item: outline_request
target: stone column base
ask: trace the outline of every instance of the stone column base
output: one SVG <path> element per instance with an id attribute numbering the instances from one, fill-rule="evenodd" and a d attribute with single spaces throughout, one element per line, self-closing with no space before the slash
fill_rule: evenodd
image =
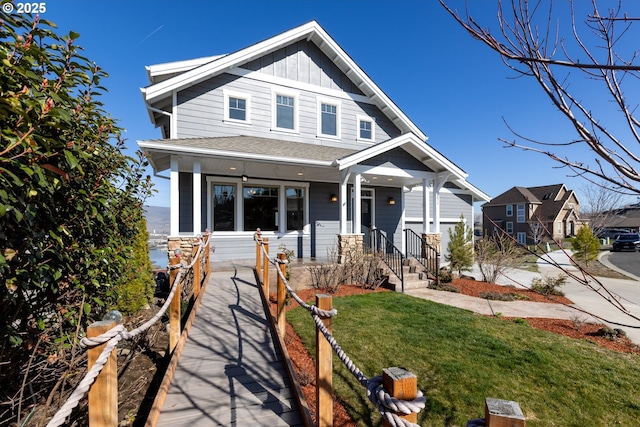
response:
<path id="1" fill-rule="evenodd" d="M 422 234 L 422 238 L 432 247 L 436 249 L 438 253 L 442 254 L 442 237 L 441 233 L 428 233 L 426 234 Z"/>
<path id="2" fill-rule="evenodd" d="M 356 254 L 361 256 L 363 252 L 363 234 L 338 234 L 338 263 L 343 264 L 348 253 L 349 254 Z"/>

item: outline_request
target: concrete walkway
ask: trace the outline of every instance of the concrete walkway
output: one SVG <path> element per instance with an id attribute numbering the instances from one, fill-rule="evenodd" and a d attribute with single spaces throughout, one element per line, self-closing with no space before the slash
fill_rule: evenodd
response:
<path id="1" fill-rule="evenodd" d="M 574 304 L 570 307 L 559 304 L 521 301 L 493 301 L 447 292 L 424 289 L 408 290 L 407 294 L 487 315 L 500 314 L 507 317 L 539 317 L 544 318 L 575 319 L 591 322 L 604 323 L 613 328 L 623 329 L 634 343 L 640 344 L 640 321 L 631 316 L 640 317 L 640 279 L 625 272 L 621 272 L 630 277 L 627 279 L 597 278 L 598 284 L 591 278 L 589 283 L 603 295 L 607 295 L 607 299 L 588 287 L 569 277 L 562 290 Z M 534 279 L 546 276 L 556 276 L 565 273 L 553 264 L 556 263 L 569 272 L 578 275 L 579 271 L 571 264 L 567 255 L 561 251 L 555 251 L 547 254 L 544 259 L 538 259 L 538 273 L 517 269 L 509 269 L 497 280 L 498 284 L 520 287 L 529 287 Z M 608 253 L 604 253 L 600 259 L 603 264 L 615 270 L 620 270 L 608 262 Z M 475 264 L 473 270 L 467 274 L 479 280 L 483 277 Z M 625 314 L 609 301 L 617 300 L 631 315 Z M 590 316 L 588 312 L 601 319 Z"/>

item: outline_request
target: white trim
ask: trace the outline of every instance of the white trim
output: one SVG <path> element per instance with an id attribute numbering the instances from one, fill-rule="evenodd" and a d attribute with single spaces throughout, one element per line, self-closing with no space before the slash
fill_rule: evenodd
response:
<path id="1" fill-rule="evenodd" d="M 304 82 L 297 81 L 263 73 L 258 71 L 253 71 L 242 68 L 233 68 L 224 72 L 235 76 L 241 77 L 263 83 L 267 83 L 270 85 L 274 85 L 304 92 L 315 95 L 367 104 L 372 105 L 377 105 L 377 103 L 368 97 L 363 95 L 343 91 L 320 86 Z"/>
<path id="2" fill-rule="evenodd" d="M 372 143 L 376 141 L 375 136 L 376 122 L 375 118 L 366 115 L 356 114 L 356 141 L 361 142 L 367 142 Z M 371 139 L 362 138 L 360 135 L 360 122 L 362 121 L 371 122 Z"/>
<path id="3" fill-rule="evenodd" d="M 317 138 L 337 140 L 341 140 L 341 102 L 335 99 L 320 97 L 316 97 L 316 107 L 317 127 L 316 134 Z M 322 133 L 322 104 L 336 107 L 336 135 L 326 134 Z"/>
<path id="4" fill-rule="evenodd" d="M 224 116 L 223 121 L 227 123 L 232 123 L 236 124 L 249 125 L 251 124 L 251 95 L 244 93 L 239 92 L 226 89 L 223 89 L 224 107 Z M 229 98 L 234 98 L 241 99 L 245 100 L 245 120 L 235 119 L 229 116 Z"/>
<path id="5" fill-rule="evenodd" d="M 170 234 L 176 237 L 179 233 L 179 206 L 180 208 L 179 199 L 179 160 L 177 156 L 171 156 L 170 161 L 171 170 L 170 173 L 170 207 L 171 205 L 170 214 Z"/>
<path id="6" fill-rule="evenodd" d="M 200 230 L 201 225 L 202 221 L 202 196 L 201 189 L 202 185 L 201 174 L 201 164 L 199 160 L 194 160 L 193 165 L 193 234 L 196 235 L 200 234 L 204 230 Z"/>
<path id="7" fill-rule="evenodd" d="M 299 92 L 297 92 L 285 89 L 273 87 L 271 90 L 271 131 L 290 134 L 292 133 L 299 134 L 299 113 L 300 109 L 299 96 Z M 293 109 L 293 129 L 287 128 L 282 128 L 277 126 L 277 96 L 281 96 L 293 98 L 294 102 Z"/>
<path id="8" fill-rule="evenodd" d="M 177 93 L 175 90 L 172 94 L 172 111 L 170 119 L 170 139 L 177 139 L 178 135 L 177 133 L 178 127 L 177 125 L 178 121 L 178 112 Z"/>

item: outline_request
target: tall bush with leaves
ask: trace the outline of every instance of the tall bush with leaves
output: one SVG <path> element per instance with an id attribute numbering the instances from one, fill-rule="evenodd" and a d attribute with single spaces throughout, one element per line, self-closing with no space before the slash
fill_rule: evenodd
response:
<path id="1" fill-rule="evenodd" d="M 597 259 L 600 251 L 600 242 L 594 234 L 592 229 L 586 225 L 582 225 L 572 240 L 572 248 L 574 252 L 574 257 L 579 261 L 583 262 L 588 266 L 588 262 Z"/>
<path id="2" fill-rule="evenodd" d="M 3 385 L 3 393 L 11 393 L 9 378 L 22 378 L 15 374 L 29 354 L 39 357 L 60 355 L 73 339 L 78 328 L 97 318 L 116 302 L 115 286 L 123 280 L 143 213 L 141 204 L 151 190 L 150 178 L 143 175 L 145 160 L 140 152 L 132 157 L 124 154 L 125 145 L 115 120 L 107 114 L 98 98 L 107 90 L 100 85 L 106 73 L 80 54 L 81 49 L 75 44 L 79 34 L 57 35 L 53 24 L 24 15 L 0 14 L 0 193 L 0 348 L 0 381 Z"/>
<path id="3" fill-rule="evenodd" d="M 473 245 L 473 238 L 472 229 L 466 225 L 463 214 L 461 215 L 460 220 L 455 226 L 453 233 L 450 228 L 448 231 L 449 237 L 449 242 L 447 246 L 448 254 L 444 256 L 446 260 L 450 262 L 450 267 L 452 271 L 457 271 L 460 275 L 461 272 L 470 270 L 473 264 L 473 258 L 474 254 Z"/>

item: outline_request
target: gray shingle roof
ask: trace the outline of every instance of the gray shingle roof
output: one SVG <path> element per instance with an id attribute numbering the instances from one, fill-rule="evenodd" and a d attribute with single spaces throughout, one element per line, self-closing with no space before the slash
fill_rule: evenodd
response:
<path id="1" fill-rule="evenodd" d="M 227 137 L 215 137 L 172 139 L 163 139 L 142 141 L 143 143 L 190 148 L 204 151 L 238 153 L 252 153 L 256 155 L 262 155 L 266 158 L 291 158 L 303 160 L 323 161 L 330 162 L 350 155 L 360 150 L 327 146 L 316 144 L 303 144 L 296 142 L 249 136 L 231 136 Z"/>

